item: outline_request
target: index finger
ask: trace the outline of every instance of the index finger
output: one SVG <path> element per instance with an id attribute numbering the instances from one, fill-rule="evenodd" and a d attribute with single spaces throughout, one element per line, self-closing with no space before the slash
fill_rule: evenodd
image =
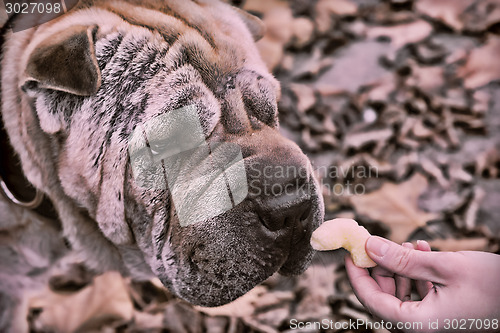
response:
<path id="1" fill-rule="evenodd" d="M 379 265 L 399 275 L 407 277 L 416 280 L 425 280 L 440 284 L 444 284 L 457 274 L 456 263 L 453 256 L 448 252 L 433 252 L 419 251 L 402 246 L 382 237 L 372 236 L 367 241 L 365 247 L 368 255 Z"/>

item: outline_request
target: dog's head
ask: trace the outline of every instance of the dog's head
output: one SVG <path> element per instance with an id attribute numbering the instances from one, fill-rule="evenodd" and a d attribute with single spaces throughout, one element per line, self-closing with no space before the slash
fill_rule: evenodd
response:
<path id="1" fill-rule="evenodd" d="M 33 113 L 49 150 L 41 152 L 54 161 L 55 170 L 37 170 L 46 175 L 38 178 L 25 166 L 28 175 L 37 186 L 44 188 L 43 179 L 50 179 L 59 184 L 65 194 L 94 220 L 106 238 L 119 248 L 138 246 L 150 268 L 172 292 L 193 303 L 211 306 L 226 303 L 240 296 L 278 270 L 285 274 L 297 274 L 305 269 L 313 254 L 308 238 L 323 219 L 323 204 L 310 162 L 297 145 L 279 134 L 277 116 L 278 82 L 268 73 L 257 52 L 254 40 L 262 31 L 257 20 L 221 2 L 213 1 L 170 1 L 149 3 L 132 1 L 120 2 L 104 1 L 76 6 L 69 14 L 16 37 L 27 43 L 18 62 L 16 78 L 10 79 L 19 91 L 21 103 Z M 20 154 L 23 160 L 29 159 L 30 154 Z"/>

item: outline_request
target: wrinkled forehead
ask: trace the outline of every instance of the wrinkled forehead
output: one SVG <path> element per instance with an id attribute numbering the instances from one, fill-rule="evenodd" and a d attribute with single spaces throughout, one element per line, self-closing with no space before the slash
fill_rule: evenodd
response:
<path id="1" fill-rule="evenodd" d="M 245 24 L 239 16 L 237 11 L 231 6 L 218 0 L 182 0 L 148 1 L 131 0 L 121 1 L 95 0 L 97 1 L 84 1 L 76 10 L 84 8 L 85 4 L 104 9 L 119 16 L 123 20 L 132 25 L 145 27 L 149 30 L 159 32 L 171 46 L 178 42 L 184 44 L 188 50 L 194 62 L 198 61 L 212 65 L 217 72 L 230 72 L 240 68 L 245 64 L 265 72 L 266 68 L 259 56 L 252 37 Z"/>
<path id="2" fill-rule="evenodd" d="M 114 31 L 128 31 L 140 29 L 148 30 L 151 34 L 160 35 L 164 43 L 170 47 L 179 49 L 186 61 L 192 64 L 202 76 L 206 85 L 215 90 L 216 86 L 223 78 L 236 73 L 245 68 L 255 71 L 271 82 L 279 96 L 279 84 L 268 71 L 259 54 L 250 32 L 238 13 L 232 6 L 217 0 L 180 0 L 148 1 L 130 0 L 120 1 L 98 0 L 83 0 L 68 13 L 39 27 L 25 54 L 29 55 L 34 48 L 48 36 L 77 25 L 99 26 L 97 40 Z"/>

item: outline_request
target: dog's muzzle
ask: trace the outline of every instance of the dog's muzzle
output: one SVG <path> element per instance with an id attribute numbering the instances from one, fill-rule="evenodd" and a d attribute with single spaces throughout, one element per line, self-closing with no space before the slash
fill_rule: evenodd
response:
<path id="1" fill-rule="evenodd" d="M 210 306 L 224 304 L 240 296 L 278 270 L 284 274 L 300 274 L 308 265 L 314 252 L 308 243 L 312 232 L 323 220 L 323 204 L 309 161 L 296 144 L 283 137 L 277 129 L 266 127 L 247 135 L 217 135 L 206 141 L 202 129 L 197 120 L 196 110 L 188 107 L 179 112 L 163 116 L 160 122 L 146 124 L 131 136 L 130 152 L 132 168 L 136 182 L 143 188 L 154 190 L 169 190 L 175 212 L 170 221 L 170 239 L 161 256 L 176 264 L 175 270 L 165 269 L 166 273 L 159 278 L 178 295 L 193 303 Z"/>

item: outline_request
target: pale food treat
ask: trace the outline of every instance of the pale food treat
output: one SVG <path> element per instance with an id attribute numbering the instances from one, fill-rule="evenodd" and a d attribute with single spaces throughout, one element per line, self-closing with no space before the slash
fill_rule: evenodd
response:
<path id="1" fill-rule="evenodd" d="M 362 226 L 359 226 L 355 220 L 343 218 L 338 218 L 332 220 L 326 221 L 318 228 L 313 233 L 311 239 L 311 245 L 313 249 L 321 251 L 334 250 L 342 247 L 349 251 L 353 261 L 356 266 L 366 268 L 376 266 L 376 263 L 366 254 L 365 247 L 366 242 L 370 236 L 369 232 Z"/>

